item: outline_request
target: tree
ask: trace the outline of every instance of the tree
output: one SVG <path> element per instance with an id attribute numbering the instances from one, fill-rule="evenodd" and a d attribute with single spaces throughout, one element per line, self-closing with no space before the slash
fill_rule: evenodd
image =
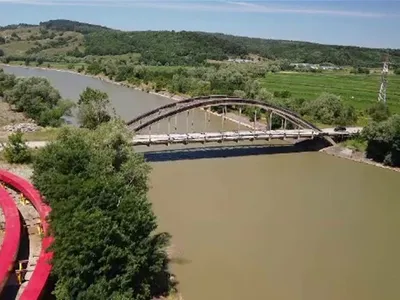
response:
<path id="1" fill-rule="evenodd" d="M 107 94 L 99 90 L 93 89 L 88 87 L 82 92 L 78 101 L 78 118 L 80 123 L 82 127 L 90 129 L 96 129 L 100 124 L 111 121 L 113 111 L 110 105 L 110 101 Z"/>
<path id="2" fill-rule="evenodd" d="M 19 131 L 17 132 L 9 135 L 8 138 L 8 142 L 5 146 L 3 150 L 4 152 L 4 156 L 7 162 L 12 163 L 20 164 L 24 163 L 28 163 L 31 161 L 32 157 L 31 152 L 29 148 L 23 139 L 23 134 Z"/>
<path id="3" fill-rule="evenodd" d="M 273 94 L 266 89 L 264 88 L 260 88 L 256 96 L 254 97 L 258 100 L 261 100 L 266 102 L 270 102 L 272 101 L 274 97 Z"/>
<path id="4" fill-rule="evenodd" d="M 246 92 L 245 92 L 242 90 L 234 90 L 233 95 L 233 96 L 244 99 L 245 97 L 246 99 Z"/>
<path id="5" fill-rule="evenodd" d="M 396 75 L 400 75 L 400 68 L 396 68 L 394 71 L 395 76 Z"/>
<path id="6" fill-rule="evenodd" d="M 3 97 L 6 90 L 10 90 L 11 89 L 15 86 L 16 82 L 16 77 L 13 75 L 4 73 L 3 69 L 0 69 L 0 97 Z"/>
<path id="7" fill-rule="evenodd" d="M 364 128 L 362 132 L 362 137 L 367 140 L 367 147 L 366 151 L 367 157 L 379 162 L 381 162 L 386 165 L 393 166 L 397 167 L 400 166 L 400 115 L 395 115 L 382 122 L 373 122 Z"/>
<path id="8" fill-rule="evenodd" d="M 0 37 L 0 45 L 7 43 L 6 42 L 5 38 L 1 36 Z"/>
<path id="9" fill-rule="evenodd" d="M 386 120 L 390 117 L 390 113 L 389 109 L 387 105 L 381 102 L 377 102 L 368 109 L 367 112 L 372 119 L 372 120 L 376 122 L 380 122 Z"/>
<path id="10" fill-rule="evenodd" d="M 258 94 L 261 88 L 261 84 L 260 81 L 256 80 L 248 80 L 245 84 L 245 91 L 248 97 L 254 99 Z"/>
<path id="11" fill-rule="evenodd" d="M 4 91 L 4 97 L 5 101 L 14 106 L 16 110 L 24 113 L 28 117 L 33 119 L 41 126 L 59 126 L 62 122 L 61 117 L 66 114 L 69 114 L 72 106 L 72 103 L 68 101 L 63 101 L 58 91 L 52 87 L 47 79 L 39 77 L 31 77 L 29 78 L 21 78 L 17 80 L 15 85 L 11 89 Z"/>
<path id="12" fill-rule="evenodd" d="M 345 125 L 355 123 L 357 119 L 357 115 L 355 110 L 352 106 L 344 104 L 340 97 L 336 95 L 327 93 L 322 93 L 317 99 L 310 101 L 306 101 L 303 106 L 300 110 L 303 115 L 306 115 L 312 118 L 316 121 L 325 124 L 332 124 Z"/>
<path id="13" fill-rule="evenodd" d="M 44 59 L 42 57 L 38 57 L 36 60 L 37 62 L 37 66 L 39 66 L 43 64 L 44 63 Z"/>
<path id="14" fill-rule="evenodd" d="M 53 245 L 54 257 L 52 261 L 56 287 L 54 292 L 57 299 L 124 299 L 144 300 L 159 296 L 171 288 L 167 266 L 166 247 L 171 237 L 166 233 L 154 233 L 157 228 L 156 218 L 147 199 L 149 166 L 145 163 L 143 157 L 133 151 L 131 144 L 132 137 L 123 122 L 114 120 L 92 130 L 73 128 L 64 128 L 56 140 L 39 151 L 33 166 L 33 183 L 40 191 L 52 208 L 50 219 L 51 230 L 55 238 Z"/>
<path id="15" fill-rule="evenodd" d="M 0 57 L 4 56 L 5 54 L 4 50 L 0 49 Z"/>

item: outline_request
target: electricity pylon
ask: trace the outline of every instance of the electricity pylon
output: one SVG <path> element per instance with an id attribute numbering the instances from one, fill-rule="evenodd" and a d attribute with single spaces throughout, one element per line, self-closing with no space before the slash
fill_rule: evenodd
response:
<path id="1" fill-rule="evenodd" d="M 387 96 L 387 94 L 386 93 L 388 80 L 387 80 L 389 69 L 389 63 L 388 56 L 387 54 L 384 58 L 383 67 L 381 75 L 381 83 L 379 92 L 378 97 L 378 101 L 383 103 L 386 104 Z"/>

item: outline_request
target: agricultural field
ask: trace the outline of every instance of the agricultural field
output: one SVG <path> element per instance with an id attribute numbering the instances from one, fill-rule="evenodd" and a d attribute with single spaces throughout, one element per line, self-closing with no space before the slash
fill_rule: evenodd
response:
<path id="1" fill-rule="evenodd" d="M 318 97 L 321 93 L 326 92 L 332 93 L 341 96 L 343 100 L 354 105 L 357 109 L 362 110 L 366 109 L 377 100 L 378 93 L 380 85 L 380 74 L 361 75 L 329 73 L 316 74 L 304 73 L 294 73 L 268 73 L 261 81 L 263 86 L 271 92 L 287 90 L 291 92 L 292 96 L 297 98 L 314 99 Z M 387 102 L 392 113 L 400 113 L 400 75 L 389 75 L 388 79 L 387 96 Z"/>

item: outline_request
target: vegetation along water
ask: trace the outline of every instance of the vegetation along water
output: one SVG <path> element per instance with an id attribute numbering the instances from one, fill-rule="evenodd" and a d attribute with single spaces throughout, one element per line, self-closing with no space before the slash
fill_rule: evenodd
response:
<path id="1" fill-rule="evenodd" d="M 33 173 L 32 180 L 52 207 L 51 225 L 55 236 L 53 269 L 54 295 L 59 299 L 87 299 L 102 295 L 108 299 L 147 299 L 164 296 L 174 297 L 175 286 L 184 299 L 349 299 L 399 299 L 400 239 L 398 235 L 400 206 L 397 190 L 399 174 L 392 171 L 290 146 L 286 141 L 272 147 L 254 144 L 226 144 L 215 147 L 177 146 L 129 147 L 130 134 L 122 123 L 172 100 L 170 96 L 184 97 L 215 94 L 224 94 L 263 101 L 289 109 L 320 127 L 358 125 L 366 127 L 359 136 L 344 143 L 375 161 L 393 167 L 400 166 L 400 51 L 388 49 L 392 64 L 388 77 L 388 106 L 376 101 L 380 81 L 381 49 L 321 45 L 310 43 L 267 40 L 197 32 L 122 32 L 99 26 L 63 20 L 42 22 L 39 26 L 24 24 L 0 28 L 0 59 L 5 64 L 0 71 L 1 126 L 29 119 L 45 128 L 40 132 L 10 135 L 2 155 L 11 163 L 32 163 Z M 33 152 L 24 143 L 23 138 L 55 140 L 42 150 Z M 257 112 L 260 122 L 268 122 L 269 114 L 254 107 L 242 111 L 248 124 Z M 194 131 L 204 130 L 204 113 L 196 109 L 191 115 Z M 221 118 L 211 114 L 207 131 L 220 131 Z M 186 119 L 179 117 L 177 124 L 177 132 L 186 132 Z M 168 123 L 160 122 L 151 132 L 165 133 Z M 237 130 L 237 123 L 224 121 L 225 130 Z M 229 107 L 230 116 L 237 119 L 238 107 Z M 274 116 L 271 127 L 280 128 L 281 120 Z M 7 141 L 8 132 L 0 132 L 0 140 Z M 82 127 L 64 126 L 65 120 Z M 221 112 L 221 107 L 213 107 L 214 112 Z"/>

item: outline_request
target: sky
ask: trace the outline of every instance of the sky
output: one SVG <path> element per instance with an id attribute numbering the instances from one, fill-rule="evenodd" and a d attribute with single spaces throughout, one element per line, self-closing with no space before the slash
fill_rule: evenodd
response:
<path id="1" fill-rule="evenodd" d="M 303 1 L 305 0 L 289 1 L 282 0 L 278 1 L 217 0 L 213 1 L 179 0 L 36 0 L 0 0 L 0 26 L 21 23 L 37 24 L 42 21 L 53 19 L 67 19 L 101 25 L 122 30 L 177 30 L 219 32 L 244 36 L 277 39 L 309 41 L 327 44 L 354 45 L 381 48 L 400 48 L 400 0 L 387 1 L 349 0 L 345 1 L 325 0 Z"/>

